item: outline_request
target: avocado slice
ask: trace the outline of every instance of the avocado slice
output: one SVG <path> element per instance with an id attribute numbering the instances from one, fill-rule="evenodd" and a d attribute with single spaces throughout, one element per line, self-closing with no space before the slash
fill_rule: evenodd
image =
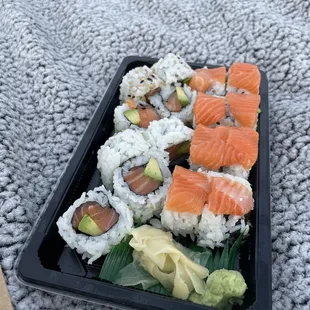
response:
<path id="1" fill-rule="evenodd" d="M 185 78 L 183 81 L 183 83 L 189 85 L 190 82 L 192 78 L 190 76 L 189 78 Z"/>
<path id="2" fill-rule="evenodd" d="M 188 105 L 189 104 L 189 100 L 183 89 L 181 87 L 177 86 L 176 89 L 178 99 L 180 102 L 182 107 L 184 107 Z"/>
<path id="3" fill-rule="evenodd" d="M 190 141 L 186 141 L 182 143 L 177 152 L 179 154 L 189 154 L 190 148 Z"/>
<path id="4" fill-rule="evenodd" d="M 85 214 L 81 220 L 78 226 L 78 229 L 79 231 L 91 236 L 98 236 L 105 232 L 98 227 L 98 226 L 91 218 L 89 215 Z"/>
<path id="5" fill-rule="evenodd" d="M 160 169 L 159 165 L 156 159 L 152 158 L 151 158 L 146 166 L 144 170 L 144 175 L 149 177 L 160 182 L 163 182 L 163 176 Z"/>
<path id="6" fill-rule="evenodd" d="M 128 110 L 123 113 L 126 118 L 133 124 L 135 125 L 139 125 L 140 123 L 140 118 L 139 113 L 137 109 L 130 109 L 132 110 Z"/>

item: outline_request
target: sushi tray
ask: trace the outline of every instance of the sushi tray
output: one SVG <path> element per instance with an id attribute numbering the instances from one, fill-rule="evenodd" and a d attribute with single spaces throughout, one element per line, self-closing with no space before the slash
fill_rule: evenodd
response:
<path id="1" fill-rule="evenodd" d="M 33 230 L 17 262 L 16 275 L 22 283 L 39 289 L 122 309 L 198 309 L 271 309 L 271 254 L 268 85 L 266 75 L 254 64 L 233 62 L 230 67 L 216 65 L 188 63 L 178 55 L 168 54 L 159 60 L 146 57 L 130 56 L 123 60 L 93 116 L 73 156 Z"/>

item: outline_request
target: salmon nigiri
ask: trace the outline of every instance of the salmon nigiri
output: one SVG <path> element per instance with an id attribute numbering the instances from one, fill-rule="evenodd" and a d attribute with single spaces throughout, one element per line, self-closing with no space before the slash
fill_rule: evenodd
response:
<path id="1" fill-rule="evenodd" d="M 226 94 L 226 98 L 230 111 L 232 115 L 239 124 L 244 127 L 248 127 L 252 128 L 256 125 L 257 119 L 257 115 L 261 97 L 259 95 L 243 94 L 231 93 Z"/>
<path id="2" fill-rule="evenodd" d="M 224 95 L 225 90 L 226 72 L 226 67 L 220 67 L 212 69 L 207 68 L 197 69 L 191 79 L 189 86 L 193 89 L 197 91 L 205 93 L 206 92 L 213 94 L 220 95 Z"/>
<path id="3" fill-rule="evenodd" d="M 259 91 L 261 78 L 259 70 L 257 66 L 252 64 L 245 63 L 241 63 L 235 62 L 230 68 L 228 72 L 227 91 L 229 92 L 248 93 L 258 95 Z"/>
<path id="4" fill-rule="evenodd" d="M 193 171 L 183 168 L 179 166 L 176 166 L 173 175 L 172 183 L 169 189 L 165 209 L 170 211 L 174 211 L 179 213 L 183 213 L 185 212 L 196 215 L 200 215 L 206 200 L 209 184 L 206 176 L 198 172 Z"/>
<path id="5" fill-rule="evenodd" d="M 252 190 L 250 184 L 245 180 L 241 178 L 232 176 L 228 174 L 209 172 L 208 174 L 210 183 L 210 187 L 208 201 L 208 209 L 215 214 L 235 215 L 242 216 L 248 213 L 253 209 L 254 205 L 254 201 L 252 195 Z"/>
<path id="6" fill-rule="evenodd" d="M 190 152 L 190 159 L 193 164 L 202 166 L 211 170 L 216 170 L 224 166 L 240 165 L 245 169 L 249 169 L 253 166 L 257 159 L 258 153 L 258 133 L 252 129 L 244 127 L 239 128 L 231 127 L 219 126 L 215 128 L 209 128 L 202 125 L 198 125 L 194 132 L 193 138 L 191 143 Z"/>
<path id="7" fill-rule="evenodd" d="M 226 110 L 225 105 L 225 98 L 207 95 L 201 92 L 198 92 L 197 98 L 194 105 L 194 111 L 195 121 L 196 125 L 201 124 L 207 126 L 215 124 L 220 121 L 224 119 Z"/>

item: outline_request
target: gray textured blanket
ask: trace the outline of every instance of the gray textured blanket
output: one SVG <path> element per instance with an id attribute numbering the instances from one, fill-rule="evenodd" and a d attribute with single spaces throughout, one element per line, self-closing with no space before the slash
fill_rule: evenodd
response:
<path id="1" fill-rule="evenodd" d="M 102 309 L 101 307 L 21 286 L 14 277 L 13 266 L 17 256 L 47 198 L 53 190 L 109 82 L 123 57 L 134 54 L 158 57 L 170 52 L 180 53 L 189 61 L 228 64 L 236 60 L 256 63 L 267 72 L 270 84 L 271 125 L 272 217 L 273 262 L 273 299 L 274 309 L 310 309 L 310 303 L 310 197 L 308 189 L 310 182 L 310 79 L 309 2 L 300 0 L 225 0 L 211 1 L 169 0 L 163 1 L 131 0 L 22 1 L 11 1 L 1 0 L 0 5 L 0 242 L 0 261 L 3 267 L 12 301 L 17 309 Z"/>

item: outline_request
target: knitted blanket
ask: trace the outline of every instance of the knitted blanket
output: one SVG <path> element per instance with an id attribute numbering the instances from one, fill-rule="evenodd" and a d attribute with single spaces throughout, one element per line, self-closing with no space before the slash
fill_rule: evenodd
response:
<path id="1" fill-rule="evenodd" d="M 48 197 L 53 191 L 106 88 L 123 57 L 130 55 L 145 55 L 159 58 L 170 52 L 178 53 L 190 61 L 230 65 L 234 60 L 255 63 L 268 73 L 270 90 L 272 230 L 273 252 L 273 309 L 310 309 L 310 196 L 309 192 L 310 176 L 310 44 L 309 36 L 310 8 L 309 1 L 277 0 L 214 0 L 210 1 L 170 0 L 161 1 L 151 0 L 59 0 L 18 0 L 14 1 L 2 0 L 0 4 L 0 262 L 3 268 L 12 302 L 16 309 L 102 309 L 103 307 L 77 300 L 32 289 L 19 284 L 14 275 L 13 266 L 19 253 Z"/>

